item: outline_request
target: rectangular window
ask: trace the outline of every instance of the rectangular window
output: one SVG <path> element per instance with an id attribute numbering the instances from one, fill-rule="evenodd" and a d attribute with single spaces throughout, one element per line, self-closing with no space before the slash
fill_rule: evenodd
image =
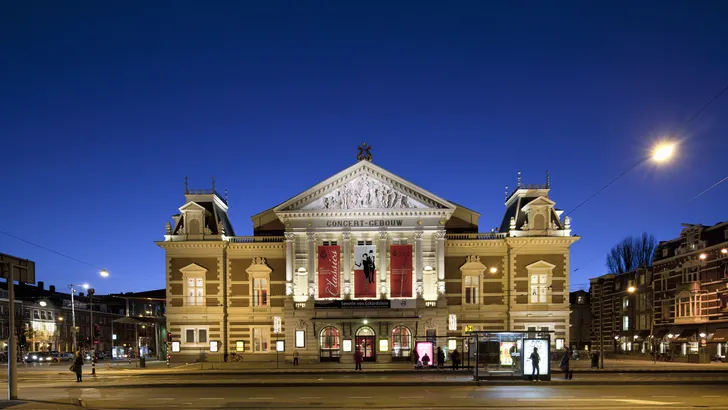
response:
<path id="1" fill-rule="evenodd" d="M 194 344 L 195 342 L 195 329 L 186 329 L 185 332 L 185 343 L 190 344 Z"/>
<path id="2" fill-rule="evenodd" d="M 622 303 L 622 308 L 623 310 L 627 310 L 629 306 L 629 300 L 628 296 L 623 296 Z"/>
<path id="3" fill-rule="evenodd" d="M 188 306 L 203 306 L 204 302 L 203 300 L 204 296 L 204 279 L 200 275 L 195 277 L 186 277 L 186 293 L 187 297 L 186 301 Z"/>
<path id="4" fill-rule="evenodd" d="M 33 318 L 37 320 L 40 320 L 40 314 L 39 310 L 33 310 Z"/>
<path id="5" fill-rule="evenodd" d="M 303 330 L 296 330 L 295 335 L 295 347 L 298 348 L 304 348 L 305 346 L 305 331 Z"/>
<path id="6" fill-rule="evenodd" d="M 577 304 L 583 304 L 585 303 L 585 299 L 583 295 L 582 297 L 581 295 L 577 297 Z"/>
<path id="7" fill-rule="evenodd" d="M 647 323 L 648 323 L 646 314 L 641 314 L 639 319 L 640 323 L 639 324 L 640 330 L 646 330 L 649 328 Z"/>
<path id="8" fill-rule="evenodd" d="M 184 331 L 184 344 L 206 344 L 208 341 L 208 328 L 186 328 Z"/>
<path id="9" fill-rule="evenodd" d="M 669 249 L 667 248 L 663 248 L 662 251 L 662 257 L 664 258 L 668 257 L 669 253 Z"/>
<path id="10" fill-rule="evenodd" d="M 197 343 L 207 343 L 207 329 L 198 329 L 198 338 Z"/>
<path id="11" fill-rule="evenodd" d="M 689 267 L 683 269 L 683 283 L 686 283 L 698 281 L 698 268 L 696 267 Z"/>
<path id="12" fill-rule="evenodd" d="M 269 352 L 269 328 L 252 328 L 253 348 L 253 352 Z"/>
<path id="13" fill-rule="evenodd" d="M 479 298 L 479 276 L 464 276 L 464 288 L 465 304 L 478 304 Z"/>
<path id="14" fill-rule="evenodd" d="M 684 298 L 679 298 L 678 302 L 677 311 L 677 317 L 687 317 L 692 316 L 691 312 L 690 299 L 689 297 L 682 297 Z"/>
<path id="15" fill-rule="evenodd" d="M 236 352 L 244 352 L 245 350 L 245 342 L 243 341 L 236 341 Z"/>
<path id="16" fill-rule="evenodd" d="M 625 315 L 624 315 L 622 319 L 622 330 L 630 330 L 629 327 L 629 316 Z"/>
<path id="17" fill-rule="evenodd" d="M 643 274 L 640 274 L 639 277 L 639 283 L 640 285 L 644 285 L 645 283 L 645 276 L 647 275 Z"/>
<path id="18" fill-rule="evenodd" d="M 544 274 L 535 274 L 531 275 L 530 298 L 530 303 L 547 303 L 547 298 L 548 274 L 542 273 Z"/>
<path id="19" fill-rule="evenodd" d="M 268 306 L 268 283 L 267 279 L 263 278 L 255 278 L 253 284 L 254 285 L 253 292 L 253 307 L 263 307 Z"/>

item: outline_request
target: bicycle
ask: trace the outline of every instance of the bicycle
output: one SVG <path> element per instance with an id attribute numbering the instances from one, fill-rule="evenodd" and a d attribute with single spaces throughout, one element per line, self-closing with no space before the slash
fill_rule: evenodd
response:
<path id="1" fill-rule="evenodd" d="M 241 362 L 243 361 L 243 357 L 234 353 L 230 353 L 226 359 L 226 362 Z"/>

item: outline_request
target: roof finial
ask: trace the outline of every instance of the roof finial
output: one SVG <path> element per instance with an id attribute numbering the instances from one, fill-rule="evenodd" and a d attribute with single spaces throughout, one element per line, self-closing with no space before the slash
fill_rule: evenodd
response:
<path id="1" fill-rule="evenodd" d="M 188 183 L 188 178 L 186 175 L 184 179 L 185 190 L 185 194 L 189 194 Z"/>
<path id="2" fill-rule="evenodd" d="M 358 147 L 358 151 L 357 158 L 358 161 L 366 160 L 371 162 L 372 160 L 372 156 L 371 151 L 372 147 L 366 143 L 363 143 L 362 145 Z"/>
<path id="3" fill-rule="evenodd" d="M 505 189 L 505 201 L 507 202 L 509 195 L 508 187 L 506 184 Z"/>
<path id="4" fill-rule="evenodd" d="M 548 170 L 546 170 L 546 188 L 549 189 L 550 187 L 550 175 Z"/>
<path id="5" fill-rule="evenodd" d="M 521 171 L 518 171 L 517 178 L 517 187 L 519 190 L 522 186 L 522 176 Z"/>
<path id="6" fill-rule="evenodd" d="M 216 177 L 212 176 L 212 190 L 214 193 L 215 189 L 215 178 Z"/>

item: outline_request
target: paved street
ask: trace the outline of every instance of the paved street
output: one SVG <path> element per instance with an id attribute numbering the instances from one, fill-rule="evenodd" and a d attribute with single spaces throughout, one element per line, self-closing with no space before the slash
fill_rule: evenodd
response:
<path id="1" fill-rule="evenodd" d="M 672 386 L 668 389 L 658 386 L 579 386 L 538 384 L 534 383 L 521 386 L 498 386 L 380 387 L 354 386 L 333 389 L 329 387 L 251 388 L 96 388 L 88 386 L 68 388 L 21 388 L 21 394 L 45 402 L 70 403 L 80 398 L 87 407 L 101 409 L 146 408 L 291 408 L 311 409 L 322 408 L 445 408 L 450 409 L 469 408 L 689 408 L 697 406 L 705 408 L 728 408 L 728 395 L 722 386 L 711 385 L 697 386 Z M 29 403 L 20 408 L 38 408 Z"/>

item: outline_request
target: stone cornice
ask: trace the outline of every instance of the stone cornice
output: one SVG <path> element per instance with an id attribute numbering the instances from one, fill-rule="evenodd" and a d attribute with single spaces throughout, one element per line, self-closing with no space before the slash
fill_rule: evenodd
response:
<path id="1" fill-rule="evenodd" d="M 286 247 L 285 242 L 255 242 L 253 243 L 230 243 L 229 247 L 228 249 L 232 251 L 235 250 L 265 250 L 267 249 L 282 250 Z"/>
<path id="2" fill-rule="evenodd" d="M 483 248 L 488 247 L 502 247 L 506 245 L 505 240 L 475 240 L 471 241 L 463 240 L 459 240 L 457 241 L 445 241 L 445 247 L 448 248 L 473 247 Z"/>
<path id="3" fill-rule="evenodd" d="M 580 239 L 580 237 L 528 237 L 506 238 L 506 242 L 512 246 L 546 245 L 564 245 L 569 246 L 574 243 Z"/>
<path id="4" fill-rule="evenodd" d="M 173 249 L 221 249 L 227 247 L 227 242 L 223 241 L 159 241 L 155 242 L 158 246 L 166 250 Z"/>
<path id="5" fill-rule="evenodd" d="M 360 210 L 338 211 L 296 211 L 292 212 L 286 211 L 279 212 L 278 215 L 281 220 L 309 219 L 318 218 L 340 218 L 363 217 L 367 218 L 384 217 L 420 217 L 424 216 L 439 217 L 447 216 L 448 217 L 452 214 L 452 210 L 442 209 L 408 209 L 398 210 Z"/>

